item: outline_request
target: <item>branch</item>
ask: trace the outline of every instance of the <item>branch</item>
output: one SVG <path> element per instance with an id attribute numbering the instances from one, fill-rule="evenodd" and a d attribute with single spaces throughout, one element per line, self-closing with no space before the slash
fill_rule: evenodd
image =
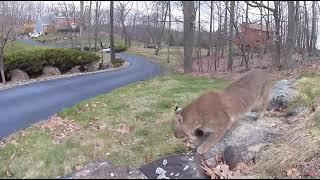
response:
<path id="1" fill-rule="evenodd" d="M 275 9 L 268 7 L 265 5 L 261 3 L 255 2 L 257 1 L 253 1 L 251 2 L 255 4 L 250 4 L 249 1 L 245 1 L 248 5 L 252 7 L 256 7 L 261 8 L 261 7 L 269 10 L 273 12 L 275 11 Z"/>
<path id="2" fill-rule="evenodd" d="M 17 24 L 14 24 L 8 31 L 5 37 L 3 43 L 2 41 L 2 46 L 3 48 L 8 40 L 9 35 L 11 31 L 15 26 Z"/>

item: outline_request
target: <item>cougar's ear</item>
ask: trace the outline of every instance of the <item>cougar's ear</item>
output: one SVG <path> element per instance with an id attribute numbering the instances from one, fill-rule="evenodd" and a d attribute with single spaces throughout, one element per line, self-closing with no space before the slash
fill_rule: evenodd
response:
<path id="1" fill-rule="evenodd" d="M 175 112 L 176 114 L 180 114 L 182 110 L 183 109 L 177 106 L 175 108 Z"/>

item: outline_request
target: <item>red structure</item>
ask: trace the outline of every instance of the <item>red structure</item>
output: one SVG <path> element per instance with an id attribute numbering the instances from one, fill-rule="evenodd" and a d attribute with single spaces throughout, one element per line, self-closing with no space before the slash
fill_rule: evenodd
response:
<path id="1" fill-rule="evenodd" d="M 240 30 L 239 35 L 240 39 L 237 36 L 235 40 L 239 45 L 242 42 L 245 46 L 245 47 L 250 48 L 248 47 L 255 48 L 260 47 L 261 43 L 264 46 L 268 45 L 272 43 L 272 32 L 271 28 L 267 28 L 266 26 L 260 24 L 252 23 L 253 24 L 242 23 L 240 27 Z M 269 38 L 268 36 L 269 33 Z"/>
<path id="2" fill-rule="evenodd" d="M 71 28 L 68 26 L 68 22 L 69 24 L 73 30 L 74 29 L 79 25 L 79 20 L 75 18 L 68 18 L 68 19 L 65 17 L 56 17 L 55 22 L 55 29 L 57 30 L 62 29 L 66 29 Z"/>

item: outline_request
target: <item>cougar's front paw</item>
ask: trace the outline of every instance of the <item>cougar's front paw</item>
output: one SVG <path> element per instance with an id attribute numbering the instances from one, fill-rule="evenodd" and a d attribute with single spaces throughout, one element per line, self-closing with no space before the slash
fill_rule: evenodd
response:
<path id="1" fill-rule="evenodd" d="M 197 153 L 201 155 L 205 154 L 207 151 L 208 153 L 208 151 L 210 148 L 210 146 L 206 145 L 200 145 L 197 149 Z"/>

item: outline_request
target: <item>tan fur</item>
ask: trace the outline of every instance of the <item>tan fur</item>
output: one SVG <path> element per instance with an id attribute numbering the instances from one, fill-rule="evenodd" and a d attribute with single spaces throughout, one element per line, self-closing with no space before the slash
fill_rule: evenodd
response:
<path id="1" fill-rule="evenodd" d="M 252 110 L 257 112 L 259 116 L 263 113 L 271 99 L 272 77 L 265 71 L 257 69 L 254 69 L 249 71 L 240 78 L 233 82 L 222 91 L 218 92 L 211 91 L 202 95 L 177 113 L 177 119 L 173 120 L 172 126 L 174 134 L 177 138 L 188 138 L 199 146 L 196 151 L 200 154 L 204 154 L 215 144 L 219 141 L 232 124 L 247 112 Z M 206 134 L 200 138 L 195 135 L 197 129 L 199 129 Z"/>

